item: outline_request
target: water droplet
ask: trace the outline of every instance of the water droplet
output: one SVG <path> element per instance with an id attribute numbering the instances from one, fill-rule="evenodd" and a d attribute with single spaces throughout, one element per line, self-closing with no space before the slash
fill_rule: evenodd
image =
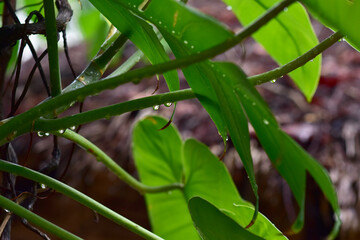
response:
<path id="1" fill-rule="evenodd" d="M 184 44 L 188 44 L 188 41 L 186 40 L 184 40 Z"/>
<path id="2" fill-rule="evenodd" d="M 289 11 L 288 10 L 288 8 L 286 7 L 282 10 L 285 12 Z"/>
<path id="3" fill-rule="evenodd" d="M 154 18 L 152 17 L 154 16 L 150 16 L 150 19 Z"/>
<path id="4" fill-rule="evenodd" d="M 47 187 L 45 184 L 41 183 L 40 186 L 41 189 L 46 189 Z"/>
<path id="5" fill-rule="evenodd" d="M 50 136 L 50 133 L 46 132 L 43 134 L 46 136 Z"/>
<path id="6" fill-rule="evenodd" d="M 269 121 L 265 119 L 263 121 L 265 125 L 268 125 L 269 123 Z"/>
<path id="7" fill-rule="evenodd" d="M 313 62 L 314 60 L 315 59 L 311 59 L 310 62 Z"/>
<path id="8" fill-rule="evenodd" d="M 232 6 L 228 6 L 225 8 L 229 11 L 231 11 L 232 10 Z"/>
<path id="9" fill-rule="evenodd" d="M 39 137 L 42 137 L 46 134 L 44 132 L 40 131 L 38 131 L 37 134 Z"/>
<path id="10" fill-rule="evenodd" d="M 160 105 L 154 105 L 153 108 L 153 110 L 157 111 L 158 109 L 159 111 Z"/>
<path id="11" fill-rule="evenodd" d="M 62 129 L 60 129 L 59 132 L 61 134 L 63 134 L 65 131 Z"/>
<path id="12" fill-rule="evenodd" d="M 157 22 L 161 25 L 162 23 L 162 21 Z"/>
<path id="13" fill-rule="evenodd" d="M 72 126 L 71 125 L 70 130 L 74 131 L 76 128 L 76 126 Z"/>
<path id="14" fill-rule="evenodd" d="M 224 74 L 221 76 L 225 78 L 226 76 L 226 74 Z"/>
<path id="15" fill-rule="evenodd" d="M 172 105 L 172 102 L 168 102 L 164 104 L 164 106 L 169 107 Z"/>
<path id="16" fill-rule="evenodd" d="M 4 209 L 4 211 L 8 214 L 11 212 L 7 209 Z"/>
<path id="17" fill-rule="evenodd" d="M 174 34 L 176 33 L 175 30 L 172 30 L 171 33 Z"/>
<path id="18" fill-rule="evenodd" d="M 274 79 L 269 82 L 274 83 L 276 82 L 276 79 Z"/>
<path id="19" fill-rule="evenodd" d="M 229 139 L 229 137 L 227 135 L 225 138 L 226 143 Z"/>
<path id="20" fill-rule="evenodd" d="M 194 49 L 194 45 L 191 45 L 191 48 Z"/>
<path id="21" fill-rule="evenodd" d="M 136 5 L 133 5 L 134 8 L 136 8 Z"/>

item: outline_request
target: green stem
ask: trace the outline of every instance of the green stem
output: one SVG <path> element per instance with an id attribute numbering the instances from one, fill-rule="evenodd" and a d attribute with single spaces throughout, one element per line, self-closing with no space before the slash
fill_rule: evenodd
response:
<path id="1" fill-rule="evenodd" d="M 79 134 L 68 129 L 61 133 L 58 131 L 51 133 L 53 134 L 67 139 L 77 144 L 84 149 L 89 153 L 95 156 L 97 160 L 101 162 L 111 171 L 122 180 L 130 186 L 141 193 L 141 194 L 146 193 L 151 193 L 166 192 L 171 190 L 183 188 L 183 184 L 179 183 L 169 184 L 171 185 L 157 186 L 149 186 L 145 185 L 137 180 L 129 174 L 114 161 L 110 157 L 94 144 Z"/>
<path id="2" fill-rule="evenodd" d="M 49 62 L 50 76 L 51 96 L 54 97 L 61 94 L 61 88 L 62 90 L 61 83 L 59 63 L 58 52 L 58 47 L 57 43 L 58 35 L 56 24 L 55 8 L 54 4 L 54 0 L 43 0 L 44 6 L 45 17 L 46 37 L 48 49 L 48 56 Z"/>
<path id="3" fill-rule="evenodd" d="M 336 32 L 324 40 L 319 44 L 302 55 L 288 63 L 282 66 L 267 72 L 253 76 L 247 78 L 254 85 L 258 85 L 279 78 L 292 71 L 302 66 L 313 59 L 335 43 L 339 41 L 343 36 L 340 32 Z"/>
<path id="4" fill-rule="evenodd" d="M 0 206 L 4 209 L 6 209 L 12 213 L 22 218 L 26 219 L 33 224 L 47 231 L 48 232 L 53 234 L 62 239 L 71 240 L 79 240 L 83 239 L 61 228 L 54 224 L 39 216 L 18 204 L 17 204 L 9 199 L 1 195 L 0 196 Z"/>
<path id="5" fill-rule="evenodd" d="M 39 131 L 48 132 L 63 129 L 70 128 L 71 126 L 75 126 L 80 125 L 97 120 L 104 118 L 108 119 L 113 116 L 117 116 L 127 112 L 129 112 L 167 103 L 171 102 L 175 102 L 188 99 L 195 98 L 195 95 L 191 89 L 187 89 L 183 90 L 175 91 L 168 93 L 160 94 L 142 98 L 124 102 L 85 112 L 61 118 L 55 119 L 46 119 L 42 118 L 35 121 L 33 131 Z"/>
<path id="6" fill-rule="evenodd" d="M 112 89 L 122 84 L 133 81 L 134 82 L 138 82 L 143 78 L 150 77 L 156 74 L 161 74 L 177 68 L 183 68 L 195 63 L 211 58 L 231 48 L 242 41 L 268 22 L 285 8 L 296 0 L 284 0 L 270 9 L 261 17 L 246 27 L 237 35 L 234 38 L 228 39 L 216 46 L 202 52 L 193 54 L 182 58 L 130 71 L 119 76 L 96 82 L 69 92 L 63 94 L 52 99 L 49 99 L 41 104 L 24 113 L 20 114 L 4 123 L 2 130 L 0 133 L 0 144 L 10 141 L 15 137 L 19 135 L 18 132 L 27 132 L 32 129 L 22 125 L 27 123 L 32 122 L 36 119 L 47 114 L 53 114 L 53 110 L 70 104 L 76 101 L 81 101 L 87 96 L 96 94 L 107 89 Z"/>
<path id="7" fill-rule="evenodd" d="M 35 171 L 0 159 L 0 171 L 4 171 L 33 180 L 33 181 L 44 184 L 49 187 L 71 198 L 96 212 L 114 222 L 147 239 L 156 240 L 163 240 L 159 237 L 146 229 L 131 221 L 103 205 L 91 198 L 71 187 L 57 180 Z M 69 237 L 64 239 L 70 239 Z"/>

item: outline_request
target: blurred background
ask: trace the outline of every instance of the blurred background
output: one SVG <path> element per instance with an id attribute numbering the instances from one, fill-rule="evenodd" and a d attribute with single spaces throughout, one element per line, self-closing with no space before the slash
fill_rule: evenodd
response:
<path id="1" fill-rule="evenodd" d="M 324 52 L 320 83 L 312 102 L 308 103 L 304 97 L 286 75 L 274 83 L 268 83 L 257 87 L 261 95 L 265 98 L 283 129 L 301 145 L 327 169 L 336 187 L 341 208 L 341 217 L 343 224 L 338 239 L 360 239 L 360 123 L 360 54 L 342 40 Z M 144 198 L 119 180 L 100 163 L 80 148 L 75 147 L 70 166 L 63 181 L 142 226 L 150 229 Z M 104 218 L 74 201 L 58 193 L 51 193 L 46 198 L 37 200 L 34 212 L 85 239 L 140 239 L 136 235 Z M 283 232 L 287 233 L 296 217 L 298 209 L 286 183 L 274 169 L 260 145 L 252 129 L 250 127 L 252 152 L 260 197 L 260 211 L 264 214 Z M 131 174 L 137 176 L 131 153 L 131 128 L 136 120 L 148 114 L 158 114 L 170 118 L 173 109 L 161 106 L 159 110 L 147 109 L 96 122 L 82 126 L 80 133 L 96 144 Z M 70 1 L 74 12 L 73 21 L 68 25 L 67 37 L 70 55 L 76 74 L 80 73 L 95 54 L 107 35 L 109 24 L 87 1 L 81 1 L 82 9 L 78 1 Z M 223 151 L 223 144 L 215 126 L 197 100 L 189 100 L 178 103 L 173 123 L 180 131 L 184 139 L 193 137 L 207 144 L 214 154 L 220 156 Z M 306 219 L 303 231 L 296 235 L 288 235 L 289 239 L 324 239 L 333 226 L 333 213 L 329 204 L 310 176 L 307 178 Z M 250 76 L 278 67 L 276 63 L 270 58 L 262 47 L 250 39 L 215 59 L 236 62 Z M 94 97 L 88 97 L 84 103 L 84 111 L 127 100 L 151 95 L 157 84 L 156 78 L 143 80 L 139 85 L 127 84 Z M 32 145 L 29 149 L 29 134 L 21 137 L 13 143 L 20 162 L 37 169 L 51 158 L 52 144 L 51 137 L 39 137 L 34 132 Z M 188 4 L 218 19 L 235 32 L 240 31 L 242 27 L 231 11 L 219 0 L 190 0 Z M 241 161 L 230 141 L 224 160 L 237 186 L 241 196 L 249 201 L 254 202 L 249 182 Z M 46 95 L 37 72 L 26 99 L 17 112 L 23 112 L 42 101 Z M 15 218 L 12 231 L 13 239 L 42 239 L 22 225 L 19 219 Z M 136 50 L 131 43 L 127 43 L 116 57 L 109 68 L 113 70 L 133 54 Z M 60 139 L 61 158 L 60 171 L 64 170 L 73 146 L 69 141 Z M 61 73 L 64 87 L 74 80 L 62 50 L 60 57 Z M 24 54 L 20 84 L 24 84 L 33 64 L 30 53 Z M 320 41 L 333 33 L 312 19 L 316 33 Z M 45 41 L 44 36 L 31 37 L 39 52 L 44 51 Z M 164 80 L 160 76 L 160 88 L 157 93 L 166 92 L 167 88 Z M 18 12 L 24 19 L 31 9 L 39 9 L 40 5 Z M 182 89 L 188 86 L 179 70 Z M 67 114 L 73 114 L 79 111 L 76 104 Z M 30 1 L 19 1 L 18 6 L 27 5 Z M 43 60 L 43 68 L 48 72 L 47 61 Z M 149 63 L 139 62 L 138 67 Z M 10 100 L 10 93 L 5 96 Z"/>

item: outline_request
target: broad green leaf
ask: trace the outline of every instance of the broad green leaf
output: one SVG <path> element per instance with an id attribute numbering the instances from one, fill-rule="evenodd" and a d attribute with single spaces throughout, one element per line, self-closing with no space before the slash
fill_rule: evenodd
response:
<path id="1" fill-rule="evenodd" d="M 226 240 L 230 239 L 249 240 L 255 240 L 264 239 L 253 234 L 246 230 L 207 201 L 199 197 L 195 197 L 190 199 L 189 204 L 189 209 L 196 228 L 201 236 L 203 240 Z"/>
<path id="2" fill-rule="evenodd" d="M 113 0 L 89 0 L 93 5 L 122 33 L 127 35 L 132 42 L 143 52 L 150 62 L 154 64 L 164 62 L 169 60 L 169 58 L 155 33 L 152 27 L 148 23 L 141 19 L 135 16 L 129 11 L 125 9 L 120 0 L 115 1 Z M 176 71 L 171 71 L 163 75 L 168 85 L 170 91 L 177 90 L 179 89 L 179 81 L 178 76 Z M 127 3 L 132 4 L 131 1 Z"/>
<path id="3" fill-rule="evenodd" d="M 360 24 L 360 2 L 356 0 L 315 0 L 317 1 L 309 0 L 301 0 L 309 9 L 314 17 L 315 17 L 324 24 L 336 31 L 340 31 L 346 38 L 349 43 L 359 51 L 360 51 L 360 33 L 358 27 Z"/>
<path id="4" fill-rule="evenodd" d="M 302 227 L 304 219 L 305 194 L 306 184 L 306 172 L 310 173 L 321 189 L 333 208 L 336 214 L 336 222 L 331 235 L 333 237 L 337 234 L 340 223 L 339 215 L 340 211 L 335 190 L 326 170 L 314 159 L 293 140 L 287 134 L 281 130 L 275 118 L 264 101 L 254 87 L 249 82 L 242 78 L 238 78 L 240 82 L 235 90 L 250 121 L 255 130 L 260 142 L 273 164 L 286 181 L 291 189 L 300 208 L 300 212 L 297 220 L 293 227 L 294 231 L 299 231 Z M 241 70 L 236 65 L 232 65 L 233 75 L 242 74 Z"/>
<path id="5" fill-rule="evenodd" d="M 286 64 L 309 50 L 318 44 L 318 41 L 306 12 L 300 4 L 294 3 L 271 21 L 256 32 L 253 36 L 280 65 Z M 321 65 L 321 56 L 317 56 L 314 60 L 295 70 L 289 74 L 296 84 L 306 97 L 309 102 L 316 91 L 320 75 Z M 279 0 L 255 0 L 251 1 L 245 0 L 222 0 L 231 7 L 233 11 L 242 24 L 247 25 L 256 19 Z M 314 3 L 319 1 L 308 1 Z M 336 7 L 332 9 L 335 11 Z"/>
<path id="6" fill-rule="evenodd" d="M 185 183 L 184 191 L 176 190 L 166 193 L 150 194 L 146 194 L 146 200 L 152 226 L 155 233 L 169 240 L 176 239 L 198 239 L 196 231 L 191 220 L 190 214 L 187 208 L 187 204 L 190 198 L 197 196 L 201 197 L 208 201 L 219 209 L 225 214 L 244 227 L 251 221 L 254 210 L 251 204 L 243 200 L 239 195 L 229 173 L 223 163 L 219 161 L 217 157 L 212 154 L 206 146 L 192 139 L 188 140 L 183 144 L 175 128 L 171 125 L 163 131 L 158 131 L 167 121 L 158 117 L 149 117 L 135 124 L 133 135 L 133 153 L 141 181 L 148 185 L 160 185 L 173 183 L 183 180 Z M 264 216 L 260 214 L 257 221 L 249 230 L 257 235 L 285 239 L 279 231 Z"/>
<path id="7" fill-rule="evenodd" d="M 243 200 L 240 196 L 225 166 L 217 157 L 213 155 L 205 145 L 193 139 L 190 139 L 185 142 L 183 150 L 183 161 L 185 173 L 185 188 L 184 190 L 187 200 L 197 196 L 202 198 L 214 205 L 229 217 L 236 221 L 241 227 L 246 227 L 252 219 L 254 212 L 254 207 L 249 203 Z M 256 221 L 248 230 L 257 235 L 269 239 L 286 239 L 281 233 L 266 217 L 261 214 L 260 213 Z"/>
<path id="8" fill-rule="evenodd" d="M 182 182 L 182 173 L 183 169 L 182 162 L 182 141 L 176 129 L 172 125 L 161 131 L 157 131 L 161 128 L 168 122 L 162 118 L 153 116 L 154 117 L 148 117 L 136 124 L 133 131 L 133 154 L 139 175 L 142 182 L 148 185 L 158 186 L 169 184 L 176 182 Z M 187 201 L 182 191 L 175 190 L 167 193 L 147 194 L 145 196 L 150 220 L 153 232 L 162 237 L 169 240 L 199 239 L 197 232 L 193 226 L 192 221 L 187 208 Z"/>

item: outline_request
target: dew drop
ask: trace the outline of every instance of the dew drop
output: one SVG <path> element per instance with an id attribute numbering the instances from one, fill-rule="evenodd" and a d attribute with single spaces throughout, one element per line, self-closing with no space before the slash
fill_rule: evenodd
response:
<path id="1" fill-rule="evenodd" d="M 50 133 L 46 132 L 43 134 L 46 136 L 50 136 Z"/>
<path id="2" fill-rule="evenodd" d="M 285 12 L 289 11 L 288 10 L 288 8 L 286 7 L 282 10 Z"/>
<path id="3" fill-rule="evenodd" d="M 188 41 L 186 40 L 184 40 L 184 44 L 188 44 Z"/>
<path id="4" fill-rule="evenodd" d="M 176 33 L 175 30 L 172 30 L 171 33 L 174 34 Z"/>
<path id="5" fill-rule="evenodd" d="M 269 121 L 265 119 L 263 121 L 265 125 L 268 125 L 269 123 Z"/>
<path id="6" fill-rule="evenodd" d="M 153 108 L 154 112 L 155 111 L 159 110 L 160 106 L 161 105 L 154 105 Z"/>
<path id="7" fill-rule="evenodd" d="M 7 209 L 4 209 L 4 211 L 8 214 L 11 212 Z"/>
<path id="8" fill-rule="evenodd" d="M 274 79 L 269 82 L 273 83 L 276 83 L 276 79 Z"/>
<path id="9" fill-rule="evenodd" d="M 229 139 L 229 137 L 227 135 L 225 138 L 226 143 Z"/>
<path id="10" fill-rule="evenodd" d="M 38 131 L 37 134 L 39 137 L 42 137 L 46 134 L 44 132 L 40 131 Z"/>
<path id="11" fill-rule="evenodd" d="M 221 76 L 225 78 L 226 76 L 226 74 L 224 74 Z"/>
<path id="12" fill-rule="evenodd" d="M 162 23 L 162 21 L 157 22 L 161 25 Z"/>
<path id="13" fill-rule="evenodd" d="M 41 183 L 40 185 L 41 189 L 46 189 L 47 187 L 45 184 Z"/>
<path id="14" fill-rule="evenodd" d="M 168 102 L 164 104 L 164 106 L 169 107 L 172 105 L 172 102 Z"/>
<path id="15" fill-rule="evenodd" d="M 229 12 L 230 10 L 231 12 L 232 8 L 231 6 L 227 6 L 226 8 Z"/>
<path id="16" fill-rule="evenodd" d="M 71 125 L 70 130 L 73 130 L 73 132 L 76 128 L 76 126 L 72 126 Z"/>
<path id="17" fill-rule="evenodd" d="M 194 49 L 194 45 L 191 45 L 191 48 Z"/>
<path id="18" fill-rule="evenodd" d="M 62 129 L 60 129 L 59 132 L 61 134 L 63 134 L 65 131 Z"/>

